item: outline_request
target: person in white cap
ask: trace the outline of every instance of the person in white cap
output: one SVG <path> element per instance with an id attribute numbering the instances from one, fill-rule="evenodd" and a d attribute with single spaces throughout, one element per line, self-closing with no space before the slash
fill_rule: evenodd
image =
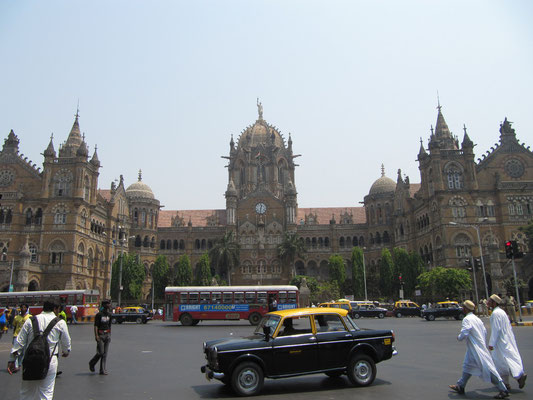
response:
<path id="1" fill-rule="evenodd" d="M 516 344 L 515 337 L 509 320 L 505 312 L 498 306 L 502 303 L 502 299 L 494 293 L 489 300 L 489 307 L 493 309 L 490 319 L 491 330 L 491 334 L 489 342 L 489 348 L 492 352 L 492 357 L 496 367 L 504 382 L 508 390 L 510 390 L 509 379 L 509 375 L 512 375 L 518 382 L 520 390 L 524 387 L 527 376 L 524 372 L 522 360 Z"/>
<path id="2" fill-rule="evenodd" d="M 461 330 L 458 336 L 458 341 L 466 340 L 467 349 L 463 364 L 463 371 L 462 376 L 455 385 L 449 385 L 450 389 L 460 394 L 464 394 L 466 385 L 471 376 L 474 375 L 481 377 L 484 381 L 493 383 L 498 388 L 499 392 L 494 398 L 499 399 L 503 399 L 509 396 L 507 389 L 496 368 L 485 343 L 486 334 L 486 330 L 482 321 L 473 312 L 476 306 L 472 301 L 468 300 L 463 303 L 463 309 L 465 316 L 462 322 Z"/>

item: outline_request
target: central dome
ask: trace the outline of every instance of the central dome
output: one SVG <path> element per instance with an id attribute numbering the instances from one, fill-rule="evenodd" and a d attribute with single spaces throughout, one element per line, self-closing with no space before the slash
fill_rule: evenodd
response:
<path id="1" fill-rule="evenodd" d="M 142 178 L 141 171 L 139 171 L 139 176 L 138 181 L 130 185 L 126 190 L 126 196 L 129 198 L 137 198 L 154 199 L 154 195 L 150 187 L 146 184 L 142 182 Z"/>
<path id="2" fill-rule="evenodd" d="M 396 189 L 396 183 L 392 179 L 385 176 L 384 170 L 384 166 L 382 164 L 382 176 L 373 183 L 368 194 L 372 195 L 386 193 L 394 192 Z"/>
<path id="3" fill-rule="evenodd" d="M 247 127 L 241 135 L 239 141 L 239 145 L 243 145 L 253 147 L 255 147 L 261 144 L 266 145 L 273 144 L 278 147 L 283 147 L 284 143 L 283 139 L 277 129 L 262 119 L 258 119 L 253 125 Z"/>

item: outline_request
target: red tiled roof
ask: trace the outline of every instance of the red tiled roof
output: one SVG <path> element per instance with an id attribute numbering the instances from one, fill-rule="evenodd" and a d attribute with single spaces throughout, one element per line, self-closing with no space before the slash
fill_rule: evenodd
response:
<path id="1" fill-rule="evenodd" d="M 317 216 L 317 224 L 329 224 L 330 221 L 333 215 L 337 223 L 341 223 L 341 215 L 347 213 L 353 215 L 353 223 L 358 224 L 362 224 L 366 223 L 366 215 L 364 207 L 327 207 L 323 208 L 298 208 L 297 221 L 298 225 L 301 219 L 305 220 L 305 214 L 312 214 Z"/>
<path id="2" fill-rule="evenodd" d="M 419 183 L 411 183 L 409 193 L 410 193 L 410 197 L 414 197 L 414 194 L 420 190 L 421 186 L 421 184 Z"/>
<path id="3" fill-rule="evenodd" d="M 204 227 L 208 226 L 207 219 L 212 216 L 217 215 L 218 225 L 226 225 L 226 210 L 161 210 L 159 214 L 158 227 L 171 227 L 172 218 L 178 215 L 183 219 L 184 224 L 186 227 L 190 219 L 193 227 Z"/>
<path id="4" fill-rule="evenodd" d="M 108 190 L 100 189 L 98 191 L 101 196 L 107 201 L 110 202 L 112 198 L 111 191 L 112 190 Z"/>

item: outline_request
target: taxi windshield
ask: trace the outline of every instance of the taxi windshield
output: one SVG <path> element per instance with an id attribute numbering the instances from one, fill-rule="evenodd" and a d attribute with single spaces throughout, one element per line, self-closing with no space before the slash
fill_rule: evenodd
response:
<path id="1" fill-rule="evenodd" d="M 349 330 L 354 330 L 359 331 L 360 329 L 356 324 L 352 318 L 348 315 L 344 316 L 346 317 L 343 317 L 347 326 Z"/>
<path id="2" fill-rule="evenodd" d="M 275 332 L 276 328 L 280 321 L 281 317 L 277 315 L 266 315 L 261 321 L 256 328 L 254 332 L 255 335 L 262 335 L 264 334 L 263 329 L 263 327 L 270 327 L 270 333 L 272 334 Z"/>

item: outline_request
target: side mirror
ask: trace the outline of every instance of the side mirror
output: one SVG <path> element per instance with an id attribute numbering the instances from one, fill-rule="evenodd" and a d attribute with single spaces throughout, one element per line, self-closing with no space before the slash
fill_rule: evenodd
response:
<path id="1" fill-rule="evenodd" d="M 272 329 L 268 326 L 263 326 L 263 331 L 265 338 L 266 341 L 268 342 L 270 338 L 271 330 Z"/>

